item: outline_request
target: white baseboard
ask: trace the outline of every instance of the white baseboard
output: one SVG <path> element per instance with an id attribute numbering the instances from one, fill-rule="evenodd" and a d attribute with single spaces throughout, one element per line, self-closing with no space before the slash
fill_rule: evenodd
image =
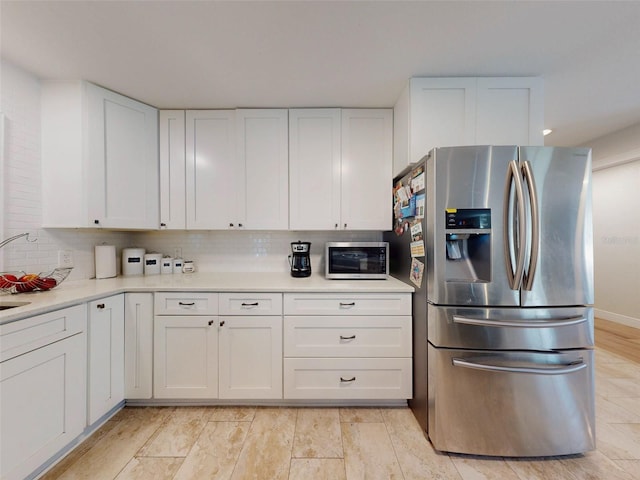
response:
<path id="1" fill-rule="evenodd" d="M 640 329 L 640 319 L 628 316 L 606 311 L 595 308 L 594 311 L 595 317 L 614 322 L 622 324 L 628 326 Z"/>

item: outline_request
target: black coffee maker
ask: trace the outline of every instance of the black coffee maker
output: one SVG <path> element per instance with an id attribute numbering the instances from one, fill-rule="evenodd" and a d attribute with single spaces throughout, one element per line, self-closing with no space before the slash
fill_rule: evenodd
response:
<path id="1" fill-rule="evenodd" d="M 307 277 L 311 275 L 310 252 L 310 242 L 303 242 L 300 241 L 296 242 L 292 242 L 291 245 L 292 254 L 288 256 L 291 269 L 291 277 Z"/>

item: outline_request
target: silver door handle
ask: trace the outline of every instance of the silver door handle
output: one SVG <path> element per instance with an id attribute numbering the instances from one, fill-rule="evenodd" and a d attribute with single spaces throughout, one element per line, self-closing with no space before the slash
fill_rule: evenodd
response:
<path id="1" fill-rule="evenodd" d="M 497 372 L 519 373 L 526 374 L 553 375 L 557 375 L 573 373 L 582 370 L 588 366 L 581 359 L 579 363 L 572 363 L 555 368 L 542 368 L 520 367 L 506 367 L 502 366 L 481 364 L 464 360 L 457 358 L 452 359 L 454 366 L 488 371 Z"/>
<path id="2" fill-rule="evenodd" d="M 528 321 L 503 320 L 481 319 L 455 315 L 452 317 L 454 323 L 463 324 L 482 326 L 501 327 L 534 328 L 549 328 L 575 325 L 586 322 L 587 318 L 583 316 L 568 317 L 564 319 L 554 320 L 548 321 L 544 320 Z"/>
<path id="3" fill-rule="evenodd" d="M 512 159 L 509 163 L 504 190 L 503 205 L 503 248 L 509 285 L 512 290 L 519 290 L 521 285 L 525 259 L 524 255 L 526 246 L 526 225 L 524 221 L 525 216 L 523 183 L 517 161 Z M 510 192 L 512 182 L 515 186 L 516 198 L 518 208 L 517 212 L 518 228 L 518 244 L 515 271 L 512 269 L 511 254 L 510 250 L 511 240 L 509 233 L 510 229 L 509 221 L 510 203 Z"/>
<path id="4" fill-rule="evenodd" d="M 530 161 L 525 161 L 523 167 L 524 177 L 528 187 L 531 216 L 531 248 L 528 268 L 524 271 L 524 283 L 523 288 L 530 291 L 532 288 L 538 261 L 540 241 L 540 222 L 538 208 L 537 192 L 534 177 L 532 171 Z"/>

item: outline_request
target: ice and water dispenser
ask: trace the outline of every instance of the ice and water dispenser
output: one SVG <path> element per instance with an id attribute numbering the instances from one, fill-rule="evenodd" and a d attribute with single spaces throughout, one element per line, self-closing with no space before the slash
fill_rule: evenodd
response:
<path id="1" fill-rule="evenodd" d="M 448 208 L 445 213 L 446 254 L 445 271 L 445 281 L 478 283 L 491 281 L 491 209 L 466 209 Z"/>

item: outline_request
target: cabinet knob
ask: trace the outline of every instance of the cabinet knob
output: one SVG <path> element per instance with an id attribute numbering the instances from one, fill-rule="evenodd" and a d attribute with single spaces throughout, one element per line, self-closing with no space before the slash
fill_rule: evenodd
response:
<path id="1" fill-rule="evenodd" d="M 223 327 L 225 325 L 225 321 L 223 320 L 221 321 L 220 322 L 220 327 Z"/>
<path id="2" fill-rule="evenodd" d="M 100 223 L 101 222 L 97 219 L 94 219 L 94 223 L 95 225 L 99 225 Z"/>
<path id="3" fill-rule="evenodd" d="M 233 223 L 229 223 L 229 227 L 233 228 L 234 226 L 234 224 Z"/>
<path id="4" fill-rule="evenodd" d="M 161 222 L 160 225 L 160 227 L 166 227 L 166 223 Z"/>
<path id="5" fill-rule="evenodd" d="M 215 321 L 211 320 L 209 322 L 208 320 L 208 325 L 211 326 L 212 326 L 214 322 Z"/>
<path id="6" fill-rule="evenodd" d="M 347 223 L 344 223 L 344 229 L 347 229 Z"/>
<path id="7" fill-rule="evenodd" d="M 97 308 L 99 309 L 103 309 L 105 308 L 105 304 L 103 303 L 99 303 L 101 304 L 97 304 Z"/>
<path id="8" fill-rule="evenodd" d="M 244 226 L 242 225 L 244 224 L 240 223 L 239 222 L 238 227 L 242 228 Z"/>
<path id="9" fill-rule="evenodd" d="M 336 229 L 338 229 L 338 223 L 336 223 L 334 227 Z"/>

